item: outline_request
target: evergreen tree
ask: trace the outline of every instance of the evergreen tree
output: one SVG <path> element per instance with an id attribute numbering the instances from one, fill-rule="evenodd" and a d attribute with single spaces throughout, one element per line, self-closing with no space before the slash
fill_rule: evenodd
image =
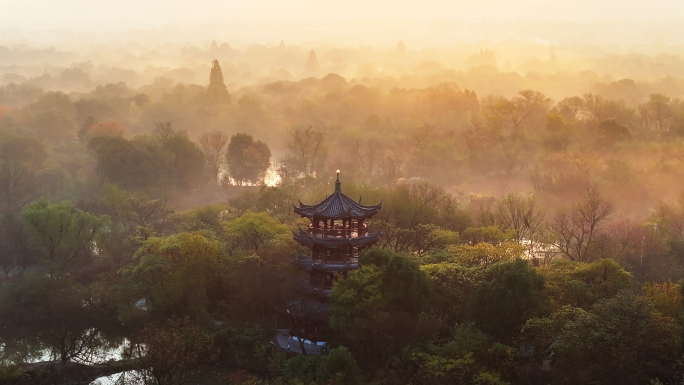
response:
<path id="1" fill-rule="evenodd" d="M 396 48 L 396 52 L 401 55 L 406 54 L 407 50 L 403 41 L 399 41 Z"/>
<path id="2" fill-rule="evenodd" d="M 229 104 L 231 100 L 231 97 L 227 90 L 222 73 L 218 60 L 214 60 L 212 63 L 212 66 L 210 74 L 210 83 L 208 88 L 207 93 L 209 100 L 216 104 Z"/>
<path id="3" fill-rule="evenodd" d="M 310 52 L 305 66 L 304 73 L 305 76 L 312 76 L 314 77 L 320 75 L 320 66 L 318 62 L 317 56 L 313 48 Z"/>

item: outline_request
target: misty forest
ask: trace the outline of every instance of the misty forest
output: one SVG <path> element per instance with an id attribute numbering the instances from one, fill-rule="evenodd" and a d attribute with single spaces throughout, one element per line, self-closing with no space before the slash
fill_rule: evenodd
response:
<path id="1" fill-rule="evenodd" d="M 398 37 L 388 44 L 368 45 L 320 41 L 254 38 L 258 43 L 216 37 L 145 42 L 145 38 L 77 44 L 63 31 L 56 44 L 22 39 L 0 45 L 0 384 L 97 384 L 101 385 L 238 384 L 250 385 L 455 384 L 683 384 L 684 370 L 684 49 L 655 40 L 620 46 L 586 41 L 574 44 L 521 38 L 425 44 Z"/>

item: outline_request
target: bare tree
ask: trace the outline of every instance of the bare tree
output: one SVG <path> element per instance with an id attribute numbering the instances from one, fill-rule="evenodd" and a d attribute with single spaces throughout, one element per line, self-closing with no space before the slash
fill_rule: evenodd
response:
<path id="1" fill-rule="evenodd" d="M 533 241 L 541 231 L 545 216 L 545 209 L 540 207 L 536 199 L 533 195 L 525 196 L 519 192 L 513 192 L 505 195 L 502 199 L 497 202 L 496 211 L 496 220 L 499 225 L 504 228 L 509 228 L 515 230 L 515 239 L 519 242 L 526 240 Z"/>
<path id="2" fill-rule="evenodd" d="M 507 114 L 512 126 L 513 136 L 517 136 L 522 125 L 526 121 L 536 112 L 545 107 L 549 101 L 540 91 L 524 90 L 518 93 L 518 95 L 513 98 L 506 104 Z"/>
<path id="3" fill-rule="evenodd" d="M 565 117 L 569 119 L 574 120 L 578 119 L 579 113 L 585 109 L 585 102 L 581 97 L 577 96 L 567 97 L 557 103 L 557 107 L 561 114 Z"/>
<path id="4" fill-rule="evenodd" d="M 583 109 L 582 111 L 588 120 L 592 120 L 598 123 L 607 119 L 606 105 L 605 101 L 602 96 L 591 94 L 593 93 L 588 93 L 583 95 Z"/>
<path id="5" fill-rule="evenodd" d="M 511 140 L 502 142 L 502 152 L 504 156 L 504 163 L 506 174 L 509 176 L 511 176 L 513 172 L 519 165 L 519 156 L 522 151 L 522 146 L 517 142 L 519 141 Z"/>
<path id="6" fill-rule="evenodd" d="M 218 181 L 218 176 L 224 157 L 224 152 L 229 140 L 228 136 L 219 131 L 213 131 L 215 132 L 205 133 L 200 137 L 199 142 L 200 148 L 204 154 L 207 164 L 212 176 Z"/>
<path id="7" fill-rule="evenodd" d="M 575 204 L 570 207 L 563 208 L 556 213 L 549 227 L 549 231 L 555 238 L 554 244 L 559 250 L 563 254 L 573 261 L 586 262 L 588 259 L 587 251 L 589 247 L 594 239 L 601 224 L 611 215 L 614 210 L 613 204 L 602 197 L 595 186 L 590 186 L 585 193 L 581 202 Z"/>
<path id="8" fill-rule="evenodd" d="M 376 139 L 371 139 L 363 143 L 359 140 L 355 140 L 354 148 L 359 165 L 361 170 L 368 174 L 373 174 L 376 167 L 376 157 L 377 153 L 381 151 L 380 143 Z"/>
<path id="9" fill-rule="evenodd" d="M 638 107 L 644 126 L 648 129 L 654 130 L 661 133 L 669 131 L 669 123 L 674 114 L 673 111 L 670 98 L 661 94 L 651 94 L 648 102 Z"/>
<path id="10" fill-rule="evenodd" d="M 31 201 L 34 197 L 35 181 L 34 175 L 28 165 L 22 162 L 6 160 L 0 161 L 0 206 L 5 213 L 15 213 L 19 211 L 23 205 Z"/>
<path id="11" fill-rule="evenodd" d="M 288 139 L 285 144 L 287 148 L 291 151 L 290 160 L 286 163 L 290 163 L 302 173 L 306 175 L 313 176 L 316 169 L 322 161 L 324 153 L 323 148 L 323 136 L 322 132 L 316 131 L 309 127 L 305 129 L 298 128 L 291 131 Z"/>
<path id="12" fill-rule="evenodd" d="M 155 124 L 156 128 L 153 132 L 155 136 L 156 136 L 163 142 L 165 142 L 173 136 L 174 132 L 171 121 L 164 122 L 156 122 Z"/>

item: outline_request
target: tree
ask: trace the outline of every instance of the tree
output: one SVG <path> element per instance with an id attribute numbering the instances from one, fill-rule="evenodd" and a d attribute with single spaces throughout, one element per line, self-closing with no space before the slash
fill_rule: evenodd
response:
<path id="1" fill-rule="evenodd" d="M 60 111 L 70 118 L 74 118 L 76 110 L 68 95 L 63 92 L 57 91 L 48 91 L 37 101 L 29 106 L 32 111 L 36 112 L 53 109 Z"/>
<path id="2" fill-rule="evenodd" d="M 107 120 L 99 122 L 95 122 L 90 126 L 88 128 L 83 137 L 84 139 L 88 140 L 94 137 L 101 136 L 123 137 L 126 136 L 127 129 L 120 123 L 115 120 Z"/>
<path id="3" fill-rule="evenodd" d="M 5 278 L 8 278 L 10 271 L 16 268 L 21 268 L 25 270 L 29 263 L 33 263 L 32 256 L 29 249 L 28 236 L 24 222 L 20 219 L 16 213 L 5 213 L 0 216 L 0 266 L 5 274 Z"/>
<path id="4" fill-rule="evenodd" d="M 165 173 L 170 177 L 173 184 L 177 189 L 184 190 L 192 189 L 200 187 L 206 182 L 205 165 L 205 160 L 204 155 L 198 146 L 189 139 L 188 134 L 184 131 L 174 131 L 172 135 L 166 140 L 162 141 L 162 148 L 170 155 L 172 160 L 165 168 Z"/>
<path id="5" fill-rule="evenodd" d="M 263 178 L 270 165 L 271 152 L 265 142 L 255 140 L 250 134 L 237 134 L 232 136 L 226 152 L 226 160 L 228 167 L 228 175 L 237 183 L 241 185 L 247 183 L 255 184 L 263 180 Z"/>
<path id="6" fill-rule="evenodd" d="M 347 278 L 336 283 L 329 297 L 332 303 L 330 322 L 331 327 L 338 332 L 352 350 L 359 352 L 362 358 L 359 362 L 369 365 L 373 364 L 386 365 L 391 357 L 412 341 L 417 340 L 424 331 L 419 328 L 418 313 L 426 306 L 431 294 L 430 288 L 426 277 L 415 262 L 411 261 L 408 256 L 374 248 L 362 254 L 360 262 L 362 267 L 358 270 L 349 273 Z"/>
<path id="7" fill-rule="evenodd" d="M 602 259 L 589 263 L 582 263 L 563 260 L 555 261 L 551 264 L 544 267 L 540 271 L 546 278 L 546 289 L 553 309 L 559 309 L 564 306 L 570 306 L 587 310 L 596 302 L 603 299 L 610 298 L 615 295 L 621 290 L 629 289 L 633 283 L 633 278 L 632 274 L 624 270 L 618 263 L 611 259 Z"/>
<path id="8" fill-rule="evenodd" d="M 554 244 L 559 250 L 563 254 L 573 261 L 586 262 L 589 257 L 588 253 L 589 247 L 594 239 L 601 224 L 610 217 L 614 209 L 613 204 L 602 197 L 595 186 L 590 186 L 586 191 L 582 200 L 568 208 L 562 208 L 554 215 L 548 229 L 555 239 Z"/>
<path id="9" fill-rule="evenodd" d="M 586 383 L 590 382 L 603 383 L 638 384 L 646 383 L 655 378 L 667 379 L 677 377 L 677 356 L 671 353 L 679 348 L 681 339 L 680 330 L 675 320 L 656 311 L 652 302 L 645 297 L 637 296 L 627 291 L 623 291 L 614 297 L 601 300 L 594 305 L 589 312 L 577 311 L 564 322 L 559 322 L 561 326 L 560 332 L 553 340 L 549 348 L 554 354 L 554 365 L 564 370 L 571 383 Z"/>
<path id="10" fill-rule="evenodd" d="M 199 142 L 200 149 L 201 149 L 205 156 L 207 166 L 210 170 L 210 174 L 214 180 L 218 180 L 221 165 L 223 161 L 225 148 L 228 143 L 228 137 L 223 133 L 219 131 L 209 133 L 205 133 L 200 137 Z"/>
<path id="11" fill-rule="evenodd" d="M 559 113 L 549 113 L 546 117 L 546 128 L 551 135 L 544 140 L 544 146 L 548 149 L 555 151 L 563 151 L 568 147 L 572 134 L 570 127 L 571 123 L 566 120 L 565 116 Z M 572 116 L 575 116 L 576 112 L 572 112 Z"/>
<path id="12" fill-rule="evenodd" d="M 585 108 L 585 100 L 578 96 L 574 96 L 572 97 L 566 97 L 557 103 L 557 107 L 562 116 L 569 120 L 574 121 L 580 116 L 578 116 Z"/>
<path id="13" fill-rule="evenodd" d="M 100 206 L 101 211 L 107 214 L 113 221 L 118 222 L 129 235 L 135 231 L 137 235 L 144 241 L 154 234 L 154 226 L 163 222 L 172 211 L 170 201 L 170 197 L 163 191 L 156 194 L 149 192 L 130 192 L 120 189 L 117 185 L 111 184 L 106 184 L 103 188 L 102 193 L 97 202 Z"/>
<path id="14" fill-rule="evenodd" d="M 507 115 L 510 120 L 514 137 L 518 137 L 521 126 L 534 114 L 542 110 L 546 109 L 550 101 L 540 91 L 526 90 L 522 90 L 506 104 L 507 108 Z"/>
<path id="15" fill-rule="evenodd" d="M 127 190 L 141 190 L 156 185 L 162 175 L 165 164 L 170 161 L 160 153 L 154 152 L 134 141 L 129 141 L 120 137 L 94 137 L 88 145 L 93 150 L 96 161 L 96 171 L 103 181 L 114 183 Z"/>
<path id="16" fill-rule="evenodd" d="M 102 177 L 103 181 L 114 183 L 127 190 L 143 190 L 152 187 L 170 187 L 185 190 L 198 187 L 205 182 L 205 160 L 202 152 L 197 145 L 190 141 L 186 132 L 172 130 L 170 123 L 160 123 L 152 136 L 144 135 L 137 136 L 130 141 L 120 137 L 100 136 L 94 138 L 89 142 L 89 147 L 94 150 L 97 162 L 96 171 Z"/>
<path id="17" fill-rule="evenodd" d="M 505 195 L 502 199 L 497 202 L 497 210 L 496 219 L 499 225 L 505 229 L 511 229 L 515 231 L 515 239 L 519 242 L 527 241 L 534 242 L 542 229 L 542 226 L 544 222 L 545 212 L 544 208 L 539 207 L 537 200 L 533 195 L 524 196 L 519 192 L 512 192 Z"/>
<path id="18" fill-rule="evenodd" d="M 308 77 L 314 77 L 319 76 L 320 72 L 320 66 L 314 49 L 310 50 L 304 70 L 304 75 Z"/>
<path id="19" fill-rule="evenodd" d="M 521 325 L 528 319 L 539 314 L 542 310 L 544 305 L 543 291 L 545 282 L 543 276 L 537 273 L 526 260 L 516 259 L 518 260 L 492 265 L 486 274 L 491 278 L 479 284 L 471 299 L 471 311 L 479 326 L 484 330 L 506 338 L 514 337 L 518 332 Z"/>
<path id="20" fill-rule="evenodd" d="M 182 317 L 189 316 L 199 321 L 205 316 L 208 304 L 207 290 L 214 281 L 219 271 L 219 244 L 215 239 L 205 237 L 200 232 L 182 233 L 162 238 L 150 238 L 136 253 L 137 265 L 124 271 L 124 283 L 131 286 L 137 296 L 125 299 L 134 302 L 145 297 L 148 309 L 155 314 L 162 316 L 172 315 Z"/>
<path id="21" fill-rule="evenodd" d="M 257 251 L 261 248 L 267 247 L 277 236 L 288 232 L 288 227 L 273 218 L 265 212 L 261 212 L 257 213 L 248 211 L 234 220 L 225 224 L 225 230 L 234 240 L 236 244 L 246 249 Z"/>
<path id="22" fill-rule="evenodd" d="M 628 128 L 619 124 L 613 119 L 600 122 L 598 129 L 598 140 L 600 144 L 607 145 L 612 145 L 617 142 L 621 142 L 630 138 L 630 133 Z"/>
<path id="23" fill-rule="evenodd" d="M 284 370 L 286 378 L 302 381 L 305 383 L 313 383 L 337 385 L 359 385 L 363 383 L 363 379 L 361 371 L 351 353 L 344 347 L 339 347 L 331 350 L 328 355 L 299 355 L 291 358 L 286 361 Z"/>
<path id="24" fill-rule="evenodd" d="M 0 207 L 4 213 L 17 213 L 27 203 L 34 199 L 34 194 L 37 186 L 34 173 L 28 163 L 15 160 L 0 160 Z"/>
<path id="25" fill-rule="evenodd" d="M 309 127 L 305 129 L 299 128 L 292 130 L 285 144 L 290 153 L 285 161 L 296 173 L 300 173 L 306 176 L 314 176 L 314 174 L 319 168 L 325 153 L 324 149 L 323 136 L 322 132 L 316 131 Z"/>
<path id="26" fill-rule="evenodd" d="M 644 126 L 649 129 L 662 133 L 667 133 L 670 129 L 670 120 L 673 118 L 674 114 L 670 98 L 661 94 L 655 93 L 650 95 L 648 102 L 638 107 Z"/>
<path id="27" fill-rule="evenodd" d="M 30 126 L 39 137 L 44 138 L 55 143 L 63 142 L 76 137 L 76 123 L 67 116 L 62 111 L 55 109 L 48 109 L 36 113 L 32 118 L 30 122 Z"/>
<path id="28" fill-rule="evenodd" d="M 25 207 L 21 216 L 27 224 L 31 239 L 31 243 L 41 255 L 43 261 L 52 277 L 60 278 L 75 268 L 81 263 L 87 261 L 87 257 L 92 253 L 93 242 L 106 221 L 106 217 L 99 217 L 75 208 L 71 202 L 51 203 L 44 198 Z"/>
<path id="29" fill-rule="evenodd" d="M 0 158 L 9 162 L 26 162 L 34 169 L 42 168 L 48 156 L 45 146 L 39 141 L 33 137 L 19 136 L 14 136 L 4 141 L 0 146 Z"/>
<path id="30" fill-rule="evenodd" d="M 221 105 L 230 103 L 231 97 L 227 90 L 224 80 L 221 68 L 218 60 L 213 60 L 210 74 L 209 85 L 207 89 L 207 96 L 210 101 L 215 104 Z"/>
<path id="31" fill-rule="evenodd" d="M 79 140 L 84 140 L 86 139 L 86 135 L 91 126 L 97 123 L 98 121 L 92 115 L 88 115 L 85 120 L 83 124 L 80 128 L 77 134 Z"/>
<path id="32" fill-rule="evenodd" d="M 29 318 L 24 321 L 38 326 L 36 333 L 37 337 L 57 352 L 60 362 L 64 363 L 68 361 L 90 362 L 100 346 L 104 344 L 99 330 L 93 326 L 93 319 L 92 314 L 93 308 L 87 288 L 71 282 L 71 287 L 63 288 L 50 292 L 42 293 L 47 297 L 42 300 L 46 302 L 44 307 L 37 308 L 38 318 Z"/>
<path id="33" fill-rule="evenodd" d="M 145 385 L 178 385 L 196 383 L 196 379 L 191 377 L 202 366 L 212 363 L 217 357 L 218 351 L 210 334 L 199 326 L 187 319 L 168 319 L 162 326 L 152 324 L 148 325 L 137 334 L 138 339 L 143 343 L 137 344 L 134 353 L 140 372 L 140 381 Z"/>

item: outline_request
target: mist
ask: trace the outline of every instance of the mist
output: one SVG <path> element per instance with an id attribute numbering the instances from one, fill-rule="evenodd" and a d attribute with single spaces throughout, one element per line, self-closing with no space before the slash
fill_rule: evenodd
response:
<path id="1" fill-rule="evenodd" d="M 0 384 L 243 385 L 366 384 L 678 384 L 683 377 L 684 313 L 684 3 L 670 1 L 502 0 L 397 2 L 385 1 L 124 1 L 0 1 Z"/>

